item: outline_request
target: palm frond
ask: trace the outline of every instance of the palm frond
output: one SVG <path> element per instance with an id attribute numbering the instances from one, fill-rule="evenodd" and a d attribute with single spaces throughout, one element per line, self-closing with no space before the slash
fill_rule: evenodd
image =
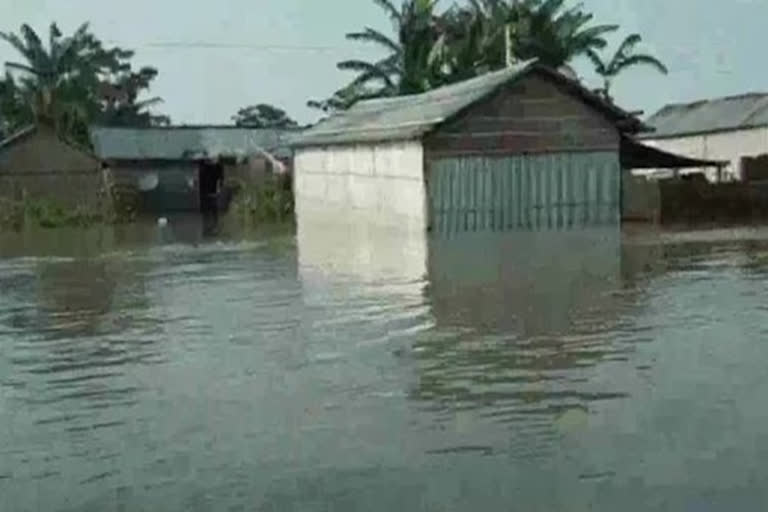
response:
<path id="1" fill-rule="evenodd" d="M 400 45 L 385 35 L 378 31 L 368 27 L 367 27 L 361 32 L 355 32 L 346 34 L 347 39 L 355 41 L 372 42 L 388 48 L 391 52 L 399 53 L 401 49 Z"/>
<path id="2" fill-rule="evenodd" d="M 616 56 L 627 56 L 632 53 L 635 47 L 642 41 L 642 37 L 638 34 L 632 34 L 627 36 L 620 45 L 616 52 Z"/>
<path id="3" fill-rule="evenodd" d="M 597 52 L 593 49 L 588 49 L 585 54 L 593 64 L 595 68 L 596 73 L 601 76 L 605 76 L 607 73 L 607 67 L 605 63 Z"/>
<path id="4" fill-rule="evenodd" d="M 25 64 L 13 62 L 5 62 L 6 69 L 11 69 L 15 70 L 20 71 L 34 75 L 39 75 L 39 70 Z"/>
<path id="5" fill-rule="evenodd" d="M 616 68 L 615 74 L 617 74 L 624 69 L 639 65 L 646 65 L 654 68 L 662 74 L 668 74 L 668 68 L 658 59 L 650 55 L 642 54 L 630 56 L 623 60 Z"/>
<path id="6" fill-rule="evenodd" d="M 374 80 L 379 80 L 385 83 L 385 86 L 395 86 L 387 70 L 369 62 L 358 60 L 348 60 L 337 63 L 337 68 L 341 70 L 354 71 L 360 74 L 352 83 L 356 85 L 361 85 Z"/>
<path id="7" fill-rule="evenodd" d="M 393 22 L 401 22 L 401 13 L 394 5 L 390 0 L 372 0 L 384 10 Z"/>
<path id="8" fill-rule="evenodd" d="M 29 50 L 23 40 L 17 35 L 13 33 L 0 32 L 0 39 L 1 39 L 9 44 L 29 62 L 34 62 L 36 56 L 33 52 Z"/>

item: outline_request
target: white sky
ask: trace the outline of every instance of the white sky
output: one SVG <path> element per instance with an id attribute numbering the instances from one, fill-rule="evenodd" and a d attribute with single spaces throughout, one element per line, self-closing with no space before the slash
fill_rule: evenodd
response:
<path id="1" fill-rule="evenodd" d="M 312 121 L 318 114 L 305 106 L 307 99 L 324 99 L 348 80 L 349 75 L 334 68 L 336 62 L 348 57 L 374 57 L 371 48 L 344 40 L 344 33 L 369 25 L 382 29 L 391 28 L 382 11 L 370 0 L 128 0 L 0 0 L 0 30 L 17 31 L 21 23 L 27 22 L 44 35 L 51 21 L 57 21 L 66 33 L 89 20 L 95 33 L 105 41 L 137 50 L 136 65 L 149 64 L 161 70 L 151 93 L 165 99 L 160 110 L 170 115 L 175 123 L 226 123 L 239 107 L 264 101 L 282 107 L 300 122 Z M 619 23 L 622 27 L 618 38 L 635 31 L 644 35 L 645 47 L 663 60 L 672 72 L 666 77 L 644 67 L 627 73 L 614 84 L 616 100 L 626 109 L 644 109 L 648 114 L 671 101 L 687 101 L 713 96 L 768 89 L 768 66 L 762 65 L 764 35 L 768 13 L 768 0 L 583 0 L 599 23 Z M 158 47 L 152 44 L 171 42 L 201 42 L 244 46 L 239 48 L 180 48 Z M 576 70 L 592 84 L 598 85 L 587 62 L 577 62 Z M 0 45 L 0 61 L 17 58 L 7 45 Z M 273 46 L 303 47 L 282 50 Z"/>

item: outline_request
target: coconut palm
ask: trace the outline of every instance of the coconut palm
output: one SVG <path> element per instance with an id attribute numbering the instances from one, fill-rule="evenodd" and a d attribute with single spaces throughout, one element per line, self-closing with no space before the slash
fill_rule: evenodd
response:
<path id="1" fill-rule="evenodd" d="M 638 34 L 631 34 L 625 38 L 611 58 L 605 61 L 595 50 L 588 50 L 587 55 L 594 64 L 596 73 L 603 78 L 603 87 L 599 92 L 603 94 L 607 99 L 610 99 L 610 90 L 613 80 L 623 71 L 634 66 L 645 65 L 649 66 L 664 74 L 668 74 L 668 69 L 660 60 L 653 56 L 648 54 L 636 54 L 634 51 L 638 44 L 642 42 L 642 37 Z"/>
<path id="2" fill-rule="evenodd" d="M 593 20 L 593 15 L 584 11 L 581 4 L 565 9 L 565 0 L 521 0 L 511 7 L 510 21 L 513 28 L 514 52 L 516 57 L 525 60 L 536 58 L 541 63 L 557 69 L 566 64 L 574 58 L 595 50 L 603 49 L 608 45 L 604 36 L 618 29 L 618 25 L 590 25 Z"/>

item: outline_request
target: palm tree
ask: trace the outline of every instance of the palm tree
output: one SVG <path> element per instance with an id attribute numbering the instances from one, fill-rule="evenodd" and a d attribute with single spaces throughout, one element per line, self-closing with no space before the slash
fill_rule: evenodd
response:
<path id="1" fill-rule="evenodd" d="M 594 64 L 596 73 L 603 78 L 603 88 L 599 91 L 606 99 L 610 99 L 610 90 L 613 80 L 623 71 L 631 67 L 642 65 L 647 65 L 652 67 L 663 74 L 667 74 L 668 70 L 666 66 L 654 56 L 647 54 L 635 54 L 634 51 L 637 45 L 642 42 L 642 37 L 638 34 L 631 34 L 625 38 L 609 61 L 604 60 L 595 50 L 588 50 L 587 55 Z"/>
<path id="2" fill-rule="evenodd" d="M 89 145 L 88 124 L 92 122 L 127 125 L 147 125 L 167 122 L 167 117 L 153 115 L 146 109 L 160 102 L 159 98 L 139 99 L 140 94 L 147 90 L 158 73 L 156 69 L 146 66 L 135 72 L 129 63 L 135 52 L 117 47 L 107 49 L 90 31 L 88 23 L 82 24 L 70 37 L 65 37 L 54 22 L 50 25 L 47 46 L 29 25 L 23 24 L 18 34 L 0 32 L 0 39 L 10 44 L 24 59 L 20 62 L 6 62 L 7 77 L 6 82 L 14 86 L 15 98 L 28 114 L 18 117 L 53 125 L 57 131 L 85 145 Z M 18 75 L 17 81 L 10 72 Z"/>
<path id="3" fill-rule="evenodd" d="M 339 69 L 355 71 L 359 73 L 353 83 L 366 85 L 372 82 L 379 84 L 378 95 L 385 96 L 423 92 L 435 86 L 440 80 L 440 54 L 445 49 L 444 40 L 438 30 L 438 18 L 434 11 L 439 0 L 405 0 L 399 11 L 390 0 L 373 0 L 385 10 L 393 24 L 397 40 L 367 26 L 363 31 L 346 34 L 347 39 L 375 44 L 383 48 L 389 55 L 374 63 L 358 60 L 346 60 L 338 64 Z"/>
<path id="4" fill-rule="evenodd" d="M 574 58 L 607 46 L 605 35 L 618 29 L 617 25 L 590 25 L 593 19 L 593 15 L 584 11 L 580 4 L 564 10 L 565 0 L 521 0 L 511 7 L 510 23 L 513 27 L 514 50 L 516 57 L 525 60 L 537 58 L 539 62 L 554 68 L 558 68 L 566 64 Z"/>
<path id="5" fill-rule="evenodd" d="M 511 11 L 509 5 L 503 0 L 471 0 L 468 6 L 459 8 L 453 7 L 442 16 L 448 40 L 448 52 L 446 60 L 449 75 L 448 82 L 461 81 L 486 72 L 504 67 L 505 63 L 505 32 Z"/>
<path id="6" fill-rule="evenodd" d="M 0 38 L 13 46 L 24 59 L 24 62 L 6 62 L 6 70 L 20 72 L 19 88 L 34 116 L 37 120 L 57 124 L 61 122 L 70 122 L 86 115 L 85 99 L 81 95 L 84 83 L 94 81 L 96 77 L 96 67 L 84 56 L 87 45 L 88 24 L 83 24 L 72 36 L 64 38 L 56 23 L 50 25 L 48 49 L 37 34 L 29 25 L 23 24 L 19 35 L 0 31 Z"/>

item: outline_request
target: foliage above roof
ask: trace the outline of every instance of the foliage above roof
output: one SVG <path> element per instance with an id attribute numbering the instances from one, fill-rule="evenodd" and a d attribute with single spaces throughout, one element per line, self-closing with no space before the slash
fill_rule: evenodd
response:
<path id="1" fill-rule="evenodd" d="M 588 90 L 577 81 L 549 68 L 538 65 L 533 61 L 528 61 L 515 66 L 419 94 L 363 101 L 357 103 L 347 110 L 325 119 L 296 138 L 295 145 L 300 146 L 395 140 L 405 140 L 419 138 L 475 103 L 493 94 L 502 86 L 513 82 L 530 73 L 537 72 L 568 87 L 570 91 L 595 108 L 603 112 L 614 121 L 628 123 L 626 131 L 639 132 L 643 126 L 639 120 Z"/>

